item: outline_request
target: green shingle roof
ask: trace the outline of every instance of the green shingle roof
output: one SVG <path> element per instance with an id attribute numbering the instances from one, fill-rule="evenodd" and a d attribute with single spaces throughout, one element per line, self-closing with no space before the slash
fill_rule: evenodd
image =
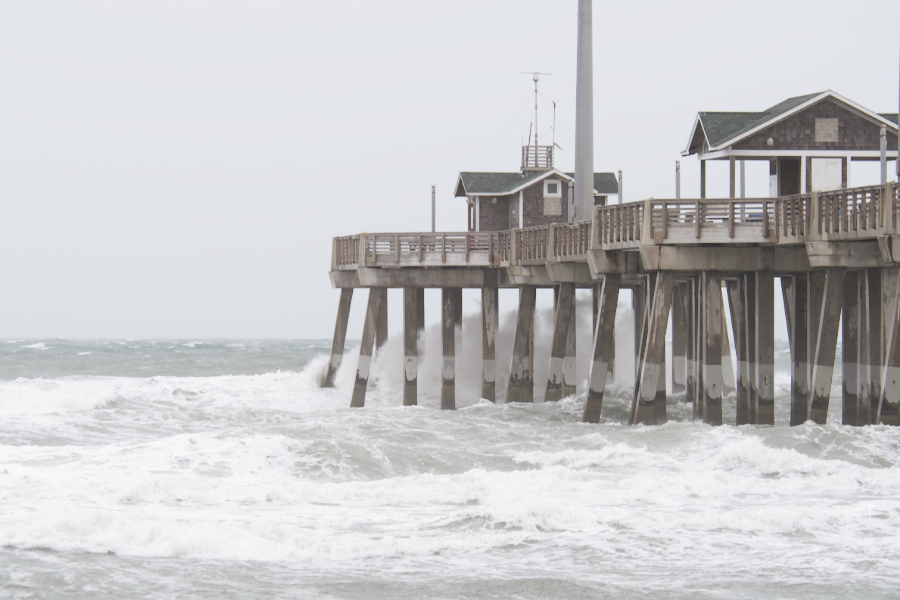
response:
<path id="1" fill-rule="evenodd" d="M 723 143 L 778 117 L 783 114 L 822 94 L 821 92 L 788 99 L 761 112 L 700 112 L 699 117 L 709 143 L 710 147 L 716 147 Z"/>
<path id="2" fill-rule="evenodd" d="M 459 181 L 455 194 L 458 197 L 469 195 L 505 195 L 522 186 L 544 177 L 550 171 L 539 171 L 526 177 L 520 172 L 460 172 Z M 614 194 L 618 192 L 618 182 L 614 173 L 607 172 L 603 173 L 594 173 L 594 189 L 600 194 Z M 574 173 L 565 173 L 568 177 L 573 178 Z"/>

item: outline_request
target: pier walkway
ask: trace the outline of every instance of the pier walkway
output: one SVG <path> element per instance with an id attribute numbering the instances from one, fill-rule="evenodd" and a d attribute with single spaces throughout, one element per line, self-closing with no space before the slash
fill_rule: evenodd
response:
<path id="1" fill-rule="evenodd" d="M 545 399 L 555 400 L 575 392 L 574 288 L 592 288 L 594 296 L 593 358 L 584 421 L 597 422 L 615 349 L 614 326 L 620 288 L 633 290 L 637 363 L 631 423 L 665 422 L 665 336 L 672 315 L 674 391 L 685 391 L 696 418 L 712 424 L 722 424 L 723 352 L 727 353 L 724 311 L 728 309 L 736 352 L 737 424 L 774 422 L 774 277 L 780 277 L 792 359 L 791 425 L 811 420 L 825 424 L 839 328 L 842 332 L 843 400 L 842 419 L 845 424 L 900 423 L 900 323 L 897 300 L 900 289 L 900 186 L 890 184 L 774 198 L 738 199 L 658 199 L 594 208 L 592 220 L 496 232 L 432 233 L 368 233 L 334 238 L 330 278 L 342 293 L 326 385 L 332 385 L 342 356 L 353 288 L 371 288 L 351 406 L 363 406 L 373 347 L 386 339 L 387 288 L 404 288 L 405 404 L 416 404 L 417 334 L 423 328 L 424 288 L 442 288 L 443 377 L 442 408 L 455 407 L 455 364 L 454 329 L 461 321 L 461 289 L 481 288 L 483 312 L 483 398 L 496 399 L 494 335 L 497 329 L 497 288 L 520 288 L 519 314 L 507 389 L 506 401 L 533 401 L 535 382 L 533 378 L 533 320 L 537 287 L 556 289 L 556 310 Z"/>

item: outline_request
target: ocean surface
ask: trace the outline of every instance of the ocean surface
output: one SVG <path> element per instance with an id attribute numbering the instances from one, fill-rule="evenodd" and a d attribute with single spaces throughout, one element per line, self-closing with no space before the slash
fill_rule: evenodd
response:
<path id="1" fill-rule="evenodd" d="M 356 353 L 348 350 L 335 389 L 321 389 L 329 340 L 0 340 L 0 598 L 309 598 L 313 599 L 550 598 L 897 598 L 900 557 L 900 429 L 882 426 L 855 428 L 840 425 L 839 368 L 835 379 L 828 425 L 788 426 L 788 349 L 778 344 L 776 426 L 711 427 L 691 421 L 691 409 L 678 394 L 668 397 L 669 422 L 661 426 L 626 426 L 631 388 L 623 347 L 600 425 L 581 424 L 584 392 L 555 404 L 497 405 L 480 399 L 480 338 L 471 317 L 462 330 L 458 411 L 439 411 L 439 340 L 434 327 L 423 335 L 419 407 L 401 407 L 400 337 L 392 337 L 376 358 L 365 409 L 349 409 Z M 498 355 L 509 357 L 511 316 L 505 315 Z M 734 423 L 733 395 L 725 401 L 725 422 Z M 537 337 L 549 335 L 546 314 L 538 322 Z M 586 352 L 578 374 L 586 378 Z"/>

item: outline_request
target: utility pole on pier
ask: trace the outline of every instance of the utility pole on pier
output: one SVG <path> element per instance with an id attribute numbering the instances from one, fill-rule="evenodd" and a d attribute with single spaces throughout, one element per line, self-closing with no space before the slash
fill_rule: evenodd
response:
<path id="1" fill-rule="evenodd" d="M 592 65 L 592 0 L 579 0 L 578 6 L 576 108 L 575 191 L 575 203 L 577 207 L 578 219 L 582 220 L 591 218 L 593 207 L 593 96 Z"/>

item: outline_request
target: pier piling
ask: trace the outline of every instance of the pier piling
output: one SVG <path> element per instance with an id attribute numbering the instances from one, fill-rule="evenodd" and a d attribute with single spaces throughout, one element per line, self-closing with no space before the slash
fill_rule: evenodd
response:
<path id="1" fill-rule="evenodd" d="M 702 420 L 707 424 L 722 425 L 722 397 L 724 384 L 722 376 L 721 355 L 722 331 L 722 303 L 721 278 L 719 273 L 704 271 L 701 276 L 701 285 L 703 297 L 702 319 L 703 335 L 701 335 L 703 357 L 701 390 L 702 398 Z"/>
<path id="2" fill-rule="evenodd" d="M 826 424 L 837 343 L 837 334 L 843 298 L 843 288 L 845 277 L 845 269 L 833 268 L 827 271 L 824 288 L 821 294 L 821 312 L 817 322 L 817 329 L 815 357 L 812 371 L 807 418 L 819 424 Z"/>
<path id="3" fill-rule="evenodd" d="M 346 341 L 347 326 L 349 317 L 353 292 L 353 288 L 342 288 L 341 293 L 333 340 L 331 355 L 323 387 L 334 387 L 335 377 L 341 365 Z"/>
<path id="4" fill-rule="evenodd" d="M 756 323 L 755 327 L 756 335 L 756 371 L 757 383 L 756 404 L 753 410 L 756 424 L 774 425 L 774 377 L 775 373 L 774 362 L 774 273 L 770 271 L 755 272 L 756 282 Z"/>
<path id="5" fill-rule="evenodd" d="M 403 406 L 412 406 L 417 404 L 418 343 L 418 289 L 407 287 L 404 290 L 404 387 Z"/>
<path id="6" fill-rule="evenodd" d="M 675 276 L 670 272 L 661 272 L 655 279 L 652 298 L 648 298 L 649 311 L 646 330 L 645 343 L 638 371 L 638 385 L 632 406 L 632 424 L 659 424 L 665 421 L 665 405 L 658 406 L 659 381 L 664 378 L 665 337 L 672 300 L 672 290 Z"/>
<path id="7" fill-rule="evenodd" d="M 598 318 L 593 337 L 593 351 L 586 402 L 582 421 L 596 423 L 600 420 L 604 393 L 608 377 L 610 355 L 613 344 L 618 299 L 621 281 L 621 276 L 613 273 L 605 277 L 599 289 L 599 303 Z"/>
<path id="8" fill-rule="evenodd" d="M 496 334 L 499 328 L 498 304 L 499 296 L 498 289 L 495 279 L 489 285 L 485 285 L 482 289 L 482 326 L 483 348 L 482 373 L 482 397 L 492 402 L 496 402 L 496 352 L 495 348 Z"/>
<path id="9" fill-rule="evenodd" d="M 551 344 L 548 372 L 548 379 L 546 387 L 545 401 L 558 401 L 563 397 L 564 377 L 564 360 L 566 356 L 566 349 L 570 331 L 570 324 L 573 319 L 573 314 L 575 306 L 575 287 L 573 283 L 562 283 L 559 287 L 555 313 L 553 338 Z"/>
<path id="10" fill-rule="evenodd" d="M 457 305 L 460 288 L 442 288 L 442 353 L 442 363 L 441 410 L 454 410 L 456 397 L 455 390 L 455 377 L 456 373 L 455 364 Z"/>
<path id="11" fill-rule="evenodd" d="M 532 285 L 523 285 L 518 289 L 520 294 L 515 339 L 513 349 L 506 402 L 534 402 L 532 365 L 533 357 L 533 329 L 536 295 L 536 287 Z"/>
<path id="12" fill-rule="evenodd" d="M 380 314 L 383 300 L 386 296 L 386 288 L 370 288 L 362 338 L 359 350 L 359 355 L 357 371 L 351 402 L 351 408 L 364 407 L 373 351 L 373 345 L 375 340 L 377 323 Z"/>

